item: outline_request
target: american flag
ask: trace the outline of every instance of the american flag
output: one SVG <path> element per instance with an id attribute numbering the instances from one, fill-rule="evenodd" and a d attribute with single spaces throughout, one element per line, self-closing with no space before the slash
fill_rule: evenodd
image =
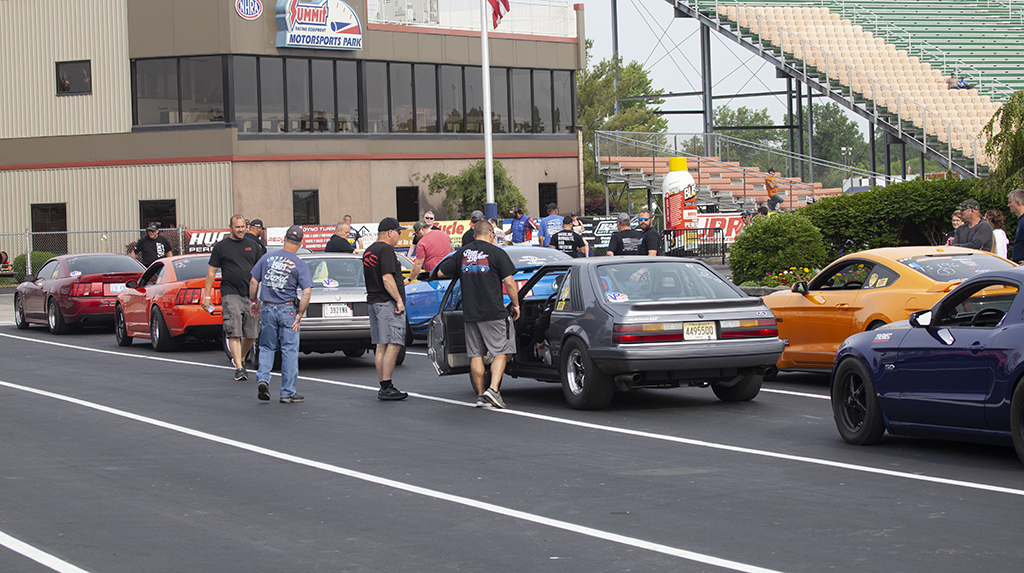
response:
<path id="1" fill-rule="evenodd" d="M 509 0 L 487 0 L 492 9 L 493 27 L 497 28 L 502 18 L 510 9 L 510 4 Z"/>

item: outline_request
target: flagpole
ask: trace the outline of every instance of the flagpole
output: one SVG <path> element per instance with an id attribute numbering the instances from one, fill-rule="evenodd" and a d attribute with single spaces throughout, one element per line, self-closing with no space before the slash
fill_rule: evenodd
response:
<path id="1" fill-rule="evenodd" d="M 489 63 L 488 16 L 491 12 L 488 0 L 481 0 L 481 53 L 482 67 L 484 136 L 486 195 L 486 200 L 484 211 L 486 218 L 498 218 L 497 207 L 494 190 L 493 153 L 490 82 Z"/>

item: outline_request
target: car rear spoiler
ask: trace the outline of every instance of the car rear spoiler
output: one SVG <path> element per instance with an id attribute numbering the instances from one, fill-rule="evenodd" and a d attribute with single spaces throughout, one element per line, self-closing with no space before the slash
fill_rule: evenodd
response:
<path id="1" fill-rule="evenodd" d="M 757 307 L 765 306 L 760 297 L 742 297 L 744 298 L 710 300 L 704 299 L 689 301 L 660 301 L 638 302 L 630 304 L 630 310 L 643 311 L 686 311 L 702 309 Z"/>
<path id="2" fill-rule="evenodd" d="M 137 279 L 142 275 L 142 271 L 137 272 L 125 272 L 103 273 L 97 273 L 86 275 L 80 275 L 78 278 L 80 282 L 101 283 L 124 283 L 133 279 Z"/>
<path id="3" fill-rule="evenodd" d="M 954 288 L 963 282 L 962 280 L 955 281 L 946 283 L 939 282 L 934 284 L 925 291 L 931 293 L 943 293 L 952 291 Z"/>

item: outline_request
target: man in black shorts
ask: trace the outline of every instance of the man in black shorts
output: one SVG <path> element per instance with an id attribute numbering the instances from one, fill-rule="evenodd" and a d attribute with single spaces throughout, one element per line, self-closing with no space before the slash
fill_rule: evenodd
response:
<path id="1" fill-rule="evenodd" d="M 146 231 L 146 236 L 141 238 L 136 244 L 134 248 L 134 253 L 142 264 L 148 268 L 153 262 L 159 259 L 172 254 L 172 249 L 167 239 L 159 234 L 159 225 L 154 222 L 148 225 Z"/>
<path id="2" fill-rule="evenodd" d="M 392 377 L 399 352 L 405 343 L 406 325 L 404 280 L 402 269 L 394 250 L 403 229 L 396 219 L 389 217 L 382 220 L 378 227 L 378 240 L 365 249 L 362 257 L 372 341 L 376 345 L 375 364 L 380 386 L 378 400 L 401 400 L 407 397 L 407 393 L 399 391 L 392 383 Z"/>
<path id="3" fill-rule="evenodd" d="M 240 215 L 234 215 L 230 220 L 231 233 L 216 244 L 211 253 L 201 303 L 204 308 L 209 308 L 212 303 L 211 295 L 217 269 L 221 268 L 221 281 L 220 286 L 223 327 L 235 367 L 235 380 L 247 380 L 247 373 L 244 367 L 244 360 L 255 340 L 259 337 L 260 321 L 250 313 L 250 309 L 256 305 L 256 301 L 249 298 L 249 286 L 252 268 L 259 260 L 262 254 L 256 242 L 246 237 L 246 219 Z"/>
<path id="4" fill-rule="evenodd" d="M 631 228 L 631 217 L 626 213 L 620 213 L 617 218 L 617 231 L 613 233 L 609 240 L 609 244 L 606 254 L 608 256 L 637 255 L 640 242 L 643 237 L 643 233 L 637 230 Z"/>
<path id="5" fill-rule="evenodd" d="M 581 252 L 585 258 L 589 254 L 589 248 L 586 242 L 581 235 L 572 230 L 574 222 L 572 216 L 564 216 L 562 224 L 562 230 L 555 233 L 550 236 L 550 247 L 560 251 L 574 258 L 578 258 Z"/>
<path id="6" fill-rule="evenodd" d="M 466 343 L 473 383 L 478 395 L 476 407 L 506 407 L 499 390 L 508 355 L 516 353 L 514 321 L 520 317 L 517 286 L 513 278 L 516 269 L 509 256 L 504 250 L 494 244 L 494 230 L 490 222 L 483 220 L 474 226 L 475 240 L 460 248 L 455 254 L 443 260 L 438 266 L 438 276 L 442 278 L 461 279 Z M 484 379 L 485 368 L 484 357 L 488 352 L 492 355 L 490 387 L 486 386 Z M 512 310 L 511 316 L 505 307 L 502 294 L 503 283 L 510 299 Z"/>

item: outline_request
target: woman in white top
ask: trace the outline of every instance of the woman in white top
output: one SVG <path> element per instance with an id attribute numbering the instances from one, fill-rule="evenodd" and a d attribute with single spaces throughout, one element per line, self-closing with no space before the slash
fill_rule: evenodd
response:
<path id="1" fill-rule="evenodd" d="M 990 210 L 986 212 L 985 218 L 993 228 L 993 252 L 998 255 L 1005 258 L 1007 255 L 1008 238 L 1005 232 L 1004 215 L 1000 210 Z"/>

